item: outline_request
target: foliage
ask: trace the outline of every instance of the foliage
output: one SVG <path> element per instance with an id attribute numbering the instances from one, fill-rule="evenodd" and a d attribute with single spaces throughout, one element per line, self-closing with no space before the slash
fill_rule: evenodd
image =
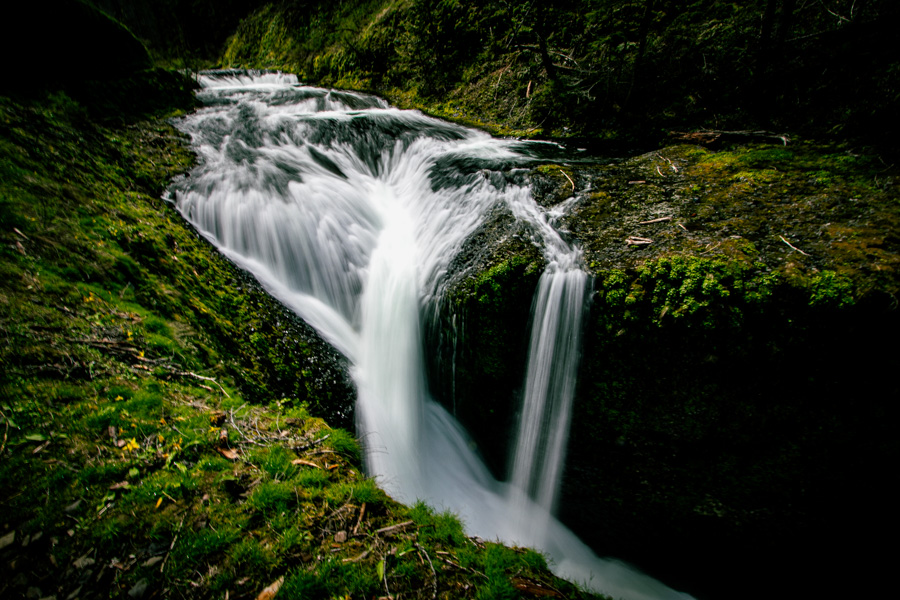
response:
<path id="1" fill-rule="evenodd" d="M 229 44 L 224 63 L 289 68 L 318 83 L 377 90 L 397 102 L 433 106 L 453 102 L 449 116 L 490 124 L 512 124 L 519 129 L 589 137 L 657 135 L 662 128 L 713 128 L 786 127 L 820 133 L 840 132 L 891 141 L 883 128 L 898 90 L 898 59 L 888 23 L 897 16 L 895 3 L 885 0 L 857 3 L 850 0 L 810 3 L 762 0 L 741 4 L 712 0 L 677 2 L 669 0 L 573 0 L 552 3 L 539 0 L 409 0 L 364 0 L 339 3 L 270 3 L 247 17 Z"/>

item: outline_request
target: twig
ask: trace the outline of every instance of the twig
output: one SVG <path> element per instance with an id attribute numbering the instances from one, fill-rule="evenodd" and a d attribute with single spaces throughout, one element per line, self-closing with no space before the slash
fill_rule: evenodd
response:
<path id="1" fill-rule="evenodd" d="M 187 513 L 184 513 L 183 515 L 175 536 L 173 540 L 160 568 L 160 573 L 162 573 L 164 569 L 167 562 L 169 556 L 179 536 Z"/>
<path id="2" fill-rule="evenodd" d="M 434 600 L 437 596 L 438 591 L 437 582 L 437 576 L 436 571 L 430 558 L 426 550 L 417 543 L 416 542 L 415 546 L 417 550 L 424 554 L 427 561 L 431 569 L 433 576 L 433 592 L 432 599 Z"/>
<path id="3" fill-rule="evenodd" d="M 291 449 L 296 452 L 303 451 L 311 448 L 318 445 L 323 442 L 330 437 L 330 434 L 326 434 L 326 435 L 319 439 L 301 446 L 297 447 L 292 447 Z"/>
<path id="4" fill-rule="evenodd" d="M 651 239 L 634 236 L 629 236 L 625 241 L 627 245 L 648 245 L 654 243 Z"/>
<path id="5" fill-rule="evenodd" d="M 230 412 L 230 421 L 234 429 L 238 431 L 238 433 L 248 442 L 260 446 L 266 446 L 263 444 L 261 444 L 250 438 L 237 426 L 234 420 L 234 412 L 233 408 Z"/>
<path id="6" fill-rule="evenodd" d="M 382 576 L 387 598 L 392 598 L 388 587 L 387 580 L 387 561 L 386 557 L 383 557 L 382 560 L 383 567 L 382 572 Z"/>
<path id="7" fill-rule="evenodd" d="M 682 223 L 678 223 L 678 226 L 682 228 L 685 231 L 689 233 L 689 231 Z"/>
<path id="8" fill-rule="evenodd" d="M 567 178 L 570 183 L 572 187 L 572 188 L 573 193 L 575 189 L 575 185 L 574 182 L 569 176 L 566 172 L 561 169 L 560 168 L 560 172 Z"/>
<path id="9" fill-rule="evenodd" d="M 178 371 L 171 371 L 175 374 L 181 376 L 190 377 L 205 381 L 209 381 L 216 384 L 222 392 L 226 397 L 230 398 L 230 396 L 221 385 L 217 382 L 215 378 L 203 376 L 196 374 L 192 372 Z"/>
<path id="10" fill-rule="evenodd" d="M 352 535 L 356 536 L 365 514 L 366 508 L 366 504 L 367 503 L 363 502 L 361 507 L 359 516 L 357 521 L 352 531 Z"/>
<path id="11" fill-rule="evenodd" d="M 376 534 L 380 534 L 391 533 L 398 530 L 402 529 L 414 523 L 413 519 L 398 524 L 386 527 L 379 529 L 374 532 Z"/>
<path id="12" fill-rule="evenodd" d="M 671 217 L 662 217 L 650 220 L 637 223 L 640 225 L 652 224 L 662 222 L 669 221 L 673 218 Z"/>
<path id="13" fill-rule="evenodd" d="M 487 575 L 476 570 L 469 568 L 464 567 L 448 559 L 438 556 L 438 559 L 447 564 L 457 569 L 477 575 L 489 579 Z"/>
<path id="14" fill-rule="evenodd" d="M 678 172 L 678 169 L 672 160 L 662 155 L 660 154 L 662 153 L 657 153 L 657 156 L 667 161 L 670 165 L 673 171 Z"/>
<path id="15" fill-rule="evenodd" d="M 782 241 L 788 246 L 792 249 L 796 251 L 805 256 L 810 256 L 810 255 L 796 247 L 786 240 L 783 236 L 779 236 Z"/>
<path id="16" fill-rule="evenodd" d="M 342 563 L 355 563 L 360 561 L 364 559 L 369 556 L 369 551 L 367 550 L 355 557 L 343 559 Z"/>
<path id="17" fill-rule="evenodd" d="M 656 169 L 658 173 L 661 177 L 665 177 L 664 176 L 661 171 L 658 165 L 657 164 Z"/>

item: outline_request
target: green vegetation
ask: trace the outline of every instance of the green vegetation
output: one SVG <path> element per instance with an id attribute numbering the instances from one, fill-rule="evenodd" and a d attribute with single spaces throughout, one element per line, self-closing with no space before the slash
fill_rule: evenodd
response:
<path id="1" fill-rule="evenodd" d="M 776 127 L 833 135 L 863 136 L 892 146 L 896 130 L 886 128 L 898 88 L 898 64 L 889 23 L 896 18 L 896 5 L 886 0 L 859 3 L 847 0 L 813 3 L 763 0 L 739 5 L 718 0 L 671 1 L 667 0 L 575 0 L 561 3 L 530 0 L 360 0 L 356 2 L 271 2 L 261 5 L 240 23 L 221 56 L 222 65 L 279 68 L 299 72 L 304 79 L 324 85 L 377 91 L 399 106 L 424 108 L 432 113 L 498 131 L 517 134 L 656 139 L 667 129 Z"/>

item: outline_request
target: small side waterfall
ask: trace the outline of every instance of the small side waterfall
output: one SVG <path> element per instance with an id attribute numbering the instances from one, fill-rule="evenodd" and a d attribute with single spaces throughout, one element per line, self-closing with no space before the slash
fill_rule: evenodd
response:
<path id="1" fill-rule="evenodd" d="M 399 501 L 423 500 L 459 514 L 470 534 L 538 548 L 549 557 L 555 572 L 609 595 L 634 600 L 687 597 L 614 560 L 601 560 L 551 514 L 562 466 L 577 363 L 581 317 L 587 277 L 578 267 L 578 251 L 565 244 L 532 200 L 527 185 L 493 175 L 531 160 L 516 150 L 523 145 L 391 107 L 371 96 L 301 86 L 291 75 L 223 73 L 202 76 L 199 97 L 207 106 L 177 123 L 190 136 L 201 163 L 189 177 L 172 186 L 177 210 L 226 255 L 251 273 L 274 295 L 308 322 L 350 359 L 358 394 L 358 424 L 369 472 Z M 470 448 L 466 433 L 446 410 L 428 396 L 420 309 L 441 293 L 449 263 L 489 209 L 502 202 L 539 232 L 550 266 L 542 278 L 536 306 L 526 397 L 512 483 L 496 481 Z"/>
<path id="2" fill-rule="evenodd" d="M 551 262 L 551 269 L 544 273 L 539 282 L 535 304 L 528 359 L 526 382 L 512 465 L 511 484 L 517 489 L 526 493 L 550 513 L 554 512 L 563 467 L 579 360 L 582 322 L 587 275 L 582 270 L 555 271 Z"/>

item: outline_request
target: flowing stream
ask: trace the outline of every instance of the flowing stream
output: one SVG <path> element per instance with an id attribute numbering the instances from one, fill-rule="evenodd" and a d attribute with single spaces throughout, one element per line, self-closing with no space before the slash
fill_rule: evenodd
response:
<path id="1" fill-rule="evenodd" d="M 177 210 L 228 257 L 249 271 L 273 294 L 308 322 L 349 359 L 357 389 L 358 432 L 365 445 L 367 470 L 395 498 L 408 503 L 419 499 L 459 515 L 470 535 L 538 548 L 549 557 L 554 572 L 602 593 L 628 599 L 689 598 L 617 561 L 598 558 L 552 515 L 562 470 L 577 368 L 587 276 L 579 267 L 580 253 L 560 238 L 547 215 L 533 201 L 525 179 L 500 175 L 534 162 L 533 144 L 491 138 L 487 134 L 391 107 L 376 97 L 302 86 L 290 75 L 226 72 L 203 75 L 198 96 L 206 106 L 177 123 L 190 136 L 201 163 L 190 176 L 172 186 Z M 441 297 L 450 262 L 490 208 L 504 202 L 517 218 L 530 223 L 543 247 L 548 266 L 538 285 L 523 404 L 509 483 L 495 480 L 470 447 L 467 435 L 447 411 L 428 396 L 422 328 L 423 308 Z"/>

